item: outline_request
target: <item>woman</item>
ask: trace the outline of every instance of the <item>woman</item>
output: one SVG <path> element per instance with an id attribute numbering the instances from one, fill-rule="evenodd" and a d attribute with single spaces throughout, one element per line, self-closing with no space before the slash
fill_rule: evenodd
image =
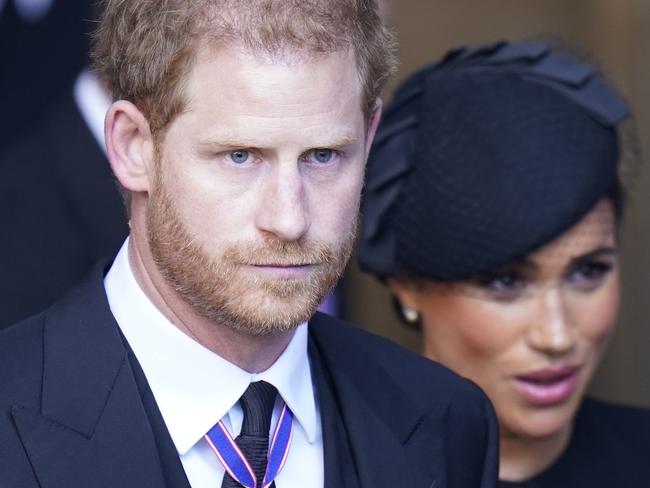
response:
<path id="1" fill-rule="evenodd" d="M 388 283 L 404 320 L 422 326 L 424 354 L 478 383 L 492 400 L 500 425 L 500 477 L 503 487 L 650 486 L 650 413 L 584 398 L 584 394 L 613 329 L 619 304 L 619 276 L 617 230 L 623 209 L 618 175 L 622 158 L 618 133 L 629 112 L 620 97 L 592 66 L 538 43 L 501 43 L 494 46 L 457 50 L 409 78 L 400 88 L 381 125 L 369 163 L 360 254 L 361 266 Z"/>

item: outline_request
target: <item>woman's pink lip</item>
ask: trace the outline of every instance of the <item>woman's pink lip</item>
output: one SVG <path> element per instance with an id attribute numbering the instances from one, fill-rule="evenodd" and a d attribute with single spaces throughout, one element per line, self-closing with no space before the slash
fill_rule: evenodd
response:
<path id="1" fill-rule="evenodd" d="M 578 373 L 580 368 L 575 366 L 564 366 L 556 368 L 548 368 L 534 371 L 515 377 L 514 381 L 515 389 L 527 402 L 540 406 L 549 406 L 564 402 L 570 398 L 575 391 L 578 385 Z"/>

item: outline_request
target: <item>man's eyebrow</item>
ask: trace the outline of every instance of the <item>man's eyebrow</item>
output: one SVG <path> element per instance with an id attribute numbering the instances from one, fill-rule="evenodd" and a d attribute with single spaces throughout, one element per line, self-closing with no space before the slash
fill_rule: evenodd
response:
<path id="1" fill-rule="evenodd" d="M 358 137 L 354 136 L 346 135 L 339 138 L 332 139 L 314 147 L 317 148 L 340 149 L 350 146 L 355 145 L 358 141 Z"/>
<path id="2" fill-rule="evenodd" d="M 199 148 L 203 148 L 208 149 L 218 148 L 223 150 L 227 150 L 242 149 L 247 148 L 256 147 L 256 145 L 251 143 L 251 141 L 247 141 L 234 139 L 221 139 L 217 140 L 215 139 L 213 140 L 206 140 L 198 143 Z"/>
<path id="3" fill-rule="evenodd" d="M 221 150 L 230 150 L 252 148 L 265 148 L 266 144 L 258 142 L 257 143 L 251 140 L 247 141 L 242 139 L 230 138 L 225 138 L 221 139 L 212 139 L 203 141 L 198 143 L 199 149 L 213 149 L 217 148 Z M 315 142 L 315 144 L 308 147 L 308 149 L 316 149 L 320 148 L 337 150 L 354 145 L 359 141 L 358 137 L 350 135 L 344 135 L 340 137 L 326 138 Z"/>

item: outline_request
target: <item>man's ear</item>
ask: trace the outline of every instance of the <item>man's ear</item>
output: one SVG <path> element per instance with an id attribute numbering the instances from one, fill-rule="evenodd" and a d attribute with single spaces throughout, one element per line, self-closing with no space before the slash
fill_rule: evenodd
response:
<path id="1" fill-rule="evenodd" d="M 370 116 L 368 123 L 366 138 L 365 157 L 367 159 L 374 139 L 381 116 L 383 104 L 381 98 L 377 98 Z"/>
<path id="2" fill-rule="evenodd" d="M 107 113 L 105 121 L 105 136 L 107 152 L 111 167 L 116 177 L 123 187 L 132 192 L 148 192 L 150 188 L 150 181 L 154 152 L 153 139 L 149 124 L 140 110 L 133 103 L 123 100 L 112 103 Z"/>

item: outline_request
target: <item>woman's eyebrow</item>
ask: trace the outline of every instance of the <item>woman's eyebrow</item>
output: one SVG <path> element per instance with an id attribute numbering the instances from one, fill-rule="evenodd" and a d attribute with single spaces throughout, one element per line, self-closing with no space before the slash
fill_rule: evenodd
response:
<path id="1" fill-rule="evenodd" d="M 581 255 L 575 257 L 571 260 L 571 264 L 575 264 L 584 262 L 596 258 L 608 256 L 613 256 L 617 255 L 617 251 L 615 247 L 611 246 L 603 246 Z"/>

